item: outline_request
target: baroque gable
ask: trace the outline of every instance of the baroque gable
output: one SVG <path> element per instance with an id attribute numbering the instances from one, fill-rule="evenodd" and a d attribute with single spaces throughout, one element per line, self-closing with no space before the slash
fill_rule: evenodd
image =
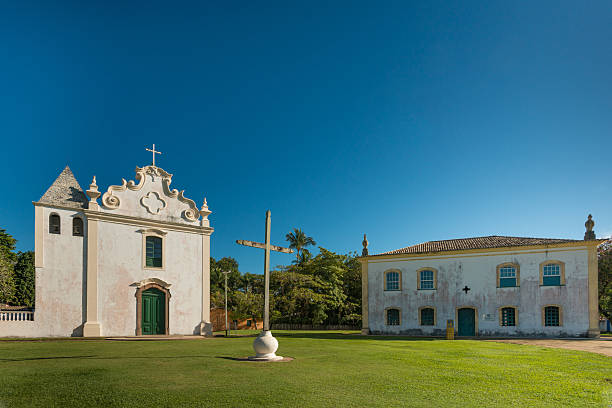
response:
<path id="1" fill-rule="evenodd" d="M 111 185 L 103 195 L 101 211 L 110 213 L 169 222 L 196 224 L 201 215 L 194 201 L 184 196 L 184 190 L 170 189 L 173 175 L 156 166 L 146 166 L 141 168 L 136 166 L 135 181 L 122 179 L 122 185 Z"/>

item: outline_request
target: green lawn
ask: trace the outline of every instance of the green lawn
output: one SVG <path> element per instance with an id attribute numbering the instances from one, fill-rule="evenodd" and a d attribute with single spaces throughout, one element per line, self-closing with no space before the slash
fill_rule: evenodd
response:
<path id="1" fill-rule="evenodd" d="M 177 341 L 106 341 L 102 340 L 0 341 L 0 407 L 80 407 L 103 406 L 123 407 L 214 406 L 232 407 L 283 406 L 332 407 L 397 406 L 420 407 L 567 407 L 608 406 L 612 398 L 612 358 L 590 353 L 479 341 L 413 339 L 397 337 L 365 337 L 337 332 L 274 332 L 280 343 L 279 354 L 296 358 L 290 363 L 257 363 L 236 361 L 231 359 L 251 355 L 252 337 L 221 338 Z"/>

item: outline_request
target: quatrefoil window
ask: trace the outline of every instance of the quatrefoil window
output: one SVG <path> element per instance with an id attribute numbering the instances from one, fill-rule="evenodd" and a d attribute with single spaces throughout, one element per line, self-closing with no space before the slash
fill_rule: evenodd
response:
<path id="1" fill-rule="evenodd" d="M 149 213 L 156 215 L 162 210 L 166 207 L 166 203 L 160 198 L 158 193 L 154 192 L 149 192 L 148 194 L 141 198 L 141 204 L 146 208 Z"/>

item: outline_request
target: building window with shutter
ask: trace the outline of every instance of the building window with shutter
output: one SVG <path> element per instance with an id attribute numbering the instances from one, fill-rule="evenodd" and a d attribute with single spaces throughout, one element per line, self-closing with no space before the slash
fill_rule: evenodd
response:
<path id="1" fill-rule="evenodd" d="M 146 266 L 151 267 L 162 268 L 162 238 L 158 237 L 150 236 L 146 238 Z"/>
<path id="2" fill-rule="evenodd" d="M 61 232 L 60 220 L 60 216 L 56 214 L 51 214 L 49 217 L 49 233 L 52 234 L 60 234 Z"/>
<path id="3" fill-rule="evenodd" d="M 437 270 L 430 268 L 422 268 L 417 271 L 417 290 L 435 290 L 437 287 Z"/>
<path id="4" fill-rule="evenodd" d="M 79 217 L 74 217 L 73 220 L 73 236 L 82 236 L 84 235 L 83 228 L 83 220 Z"/>
<path id="5" fill-rule="evenodd" d="M 167 232 L 157 229 L 147 229 L 139 231 L 143 234 L 142 255 L 142 263 L 144 269 L 165 269 L 165 256 L 166 238 Z"/>
<path id="6" fill-rule="evenodd" d="M 436 323 L 436 317 L 435 308 L 431 307 L 421 307 L 420 310 L 419 320 L 421 326 L 434 326 Z"/>
<path id="7" fill-rule="evenodd" d="M 386 310 L 386 324 L 390 326 L 400 325 L 400 310 L 396 308 L 390 308 Z"/>
<path id="8" fill-rule="evenodd" d="M 517 326 L 517 316 L 516 307 L 510 306 L 506 306 L 499 309 L 500 321 L 500 326 L 508 327 Z"/>
<path id="9" fill-rule="evenodd" d="M 385 281 L 385 291 L 399 291 L 401 288 L 401 273 L 396 270 L 391 270 L 384 273 Z"/>
<path id="10" fill-rule="evenodd" d="M 548 305 L 543 308 L 542 314 L 543 316 L 543 325 L 547 327 L 553 327 L 562 326 L 562 311 L 560 306 L 556 305 Z"/>
<path id="11" fill-rule="evenodd" d="M 542 268 L 542 286 L 561 286 L 561 266 L 556 263 L 546 263 Z"/>
<path id="12" fill-rule="evenodd" d="M 505 263 L 497 266 L 497 288 L 514 287 L 519 287 L 519 265 L 514 263 Z"/>

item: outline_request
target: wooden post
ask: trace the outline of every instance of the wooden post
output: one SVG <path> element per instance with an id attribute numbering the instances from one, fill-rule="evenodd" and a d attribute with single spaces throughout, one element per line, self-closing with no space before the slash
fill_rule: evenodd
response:
<path id="1" fill-rule="evenodd" d="M 270 240 L 271 218 L 271 212 L 269 209 L 266 213 L 265 238 L 265 248 L 264 271 L 264 283 L 265 287 L 264 292 L 264 325 L 263 330 L 266 331 L 270 330 L 269 315 L 269 294 L 270 274 L 269 270 L 270 250 Z"/>

